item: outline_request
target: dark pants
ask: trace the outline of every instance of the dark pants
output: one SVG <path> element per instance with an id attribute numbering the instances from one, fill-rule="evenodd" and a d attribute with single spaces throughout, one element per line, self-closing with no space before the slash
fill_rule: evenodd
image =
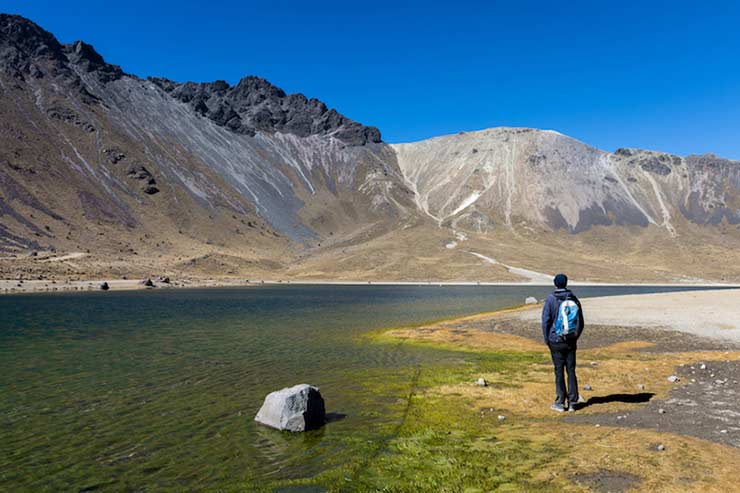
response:
<path id="1" fill-rule="evenodd" d="M 576 355 L 577 345 L 576 341 L 569 341 L 567 342 L 549 343 L 550 350 L 554 367 L 555 376 L 556 398 L 556 402 L 560 404 L 564 404 L 567 393 L 569 404 L 575 404 L 578 400 L 578 386 L 576 374 Z M 567 371 L 568 384 L 566 389 L 564 370 Z"/>

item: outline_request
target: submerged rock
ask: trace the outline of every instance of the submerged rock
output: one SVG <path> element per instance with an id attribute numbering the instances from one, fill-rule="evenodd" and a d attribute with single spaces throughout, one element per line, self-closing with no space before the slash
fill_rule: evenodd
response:
<path id="1" fill-rule="evenodd" d="M 256 422 L 281 430 L 296 432 L 300 432 L 319 428 L 325 424 L 325 406 L 324 401 L 317 387 L 306 384 L 300 384 L 295 386 L 278 390 L 267 395 L 263 404 L 255 418 Z"/>

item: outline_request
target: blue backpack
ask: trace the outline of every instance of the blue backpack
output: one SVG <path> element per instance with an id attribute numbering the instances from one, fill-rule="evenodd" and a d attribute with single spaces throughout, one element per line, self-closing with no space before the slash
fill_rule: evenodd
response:
<path id="1" fill-rule="evenodd" d="M 577 303 L 569 298 L 562 301 L 558 309 L 558 315 L 555 324 L 555 333 L 557 336 L 566 337 L 577 332 L 579 321 L 579 308 Z"/>

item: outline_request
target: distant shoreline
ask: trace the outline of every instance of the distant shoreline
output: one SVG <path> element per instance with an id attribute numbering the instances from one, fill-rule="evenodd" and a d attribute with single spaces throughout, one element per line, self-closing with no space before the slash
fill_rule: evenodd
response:
<path id="1" fill-rule="evenodd" d="M 542 287 L 551 287 L 552 283 L 536 282 L 486 282 L 464 281 L 353 281 L 299 280 L 208 279 L 191 279 L 173 280 L 169 283 L 160 282 L 153 280 L 154 288 L 145 286 L 143 280 L 116 279 L 110 280 L 105 279 L 78 281 L 38 280 L 0 280 L 0 294 L 24 294 L 39 293 L 104 291 L 99 287 L 106 282 L 110 291 L 125 291 L 155 289 L 194 289 L 236 287 L 282 286 L 287 285 L 324 286 L 437 286 L 441 287 L 468 286 Z M 642 282 L 613 283 L 607 282 L 583 282 L 573 281 L 570 285 L 574 287 L 646 287 L 727 289 L 740 288 L 740 284 L 720 283 L 664 283 Z"/>

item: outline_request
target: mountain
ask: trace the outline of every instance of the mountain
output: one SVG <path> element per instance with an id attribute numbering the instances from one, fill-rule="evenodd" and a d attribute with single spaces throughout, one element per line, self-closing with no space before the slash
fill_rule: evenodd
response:
<path id="1" fill-rule="evenodd" d="M 166 274 L 184 277 L 230 277 L 304 279 L 429 280 L 527 280 L 564 269 L 583 280 L 740 280 L 735 260 L 740 231 L 739 165 L 712 155 L 683 157 L 634 149 L 604 152 L 552 131 L 502 128 L 446 136 L 409 144 L 385 144 L 377 128 L 355 122 L 316 99 L 287 93 L 260 77 L 247 76 L 233 86 L 224 81 L 179 83 L 160 77 L 139 78 L 108 62 L 85 41 L 64 44 L 25 17 L 1 14 L 0 19 L 0 261 L 0 276 L 93 278 Z"/>
<path id="2" fill-rule="evenodd" d="M 574 234 L 587 231 L 596 226 L 657 226 L 663 228 L 672 236 L 677 236 L 682 223 L 716 225 L 725 222 L 731 225 L 740 224 L 740 164 L 711 155 L 681 157 L 664 153 L 623 148 L 611 153 L 604 152 L 556 132 L 527 129 L 498 128 L 437 138 L 421 142 L 393 146 L 401 169 L 414 192 L 418 208 L 442 225 L 485 231 L 491 224 L 518 225 L 549 231 L 564 230 Z"/>

